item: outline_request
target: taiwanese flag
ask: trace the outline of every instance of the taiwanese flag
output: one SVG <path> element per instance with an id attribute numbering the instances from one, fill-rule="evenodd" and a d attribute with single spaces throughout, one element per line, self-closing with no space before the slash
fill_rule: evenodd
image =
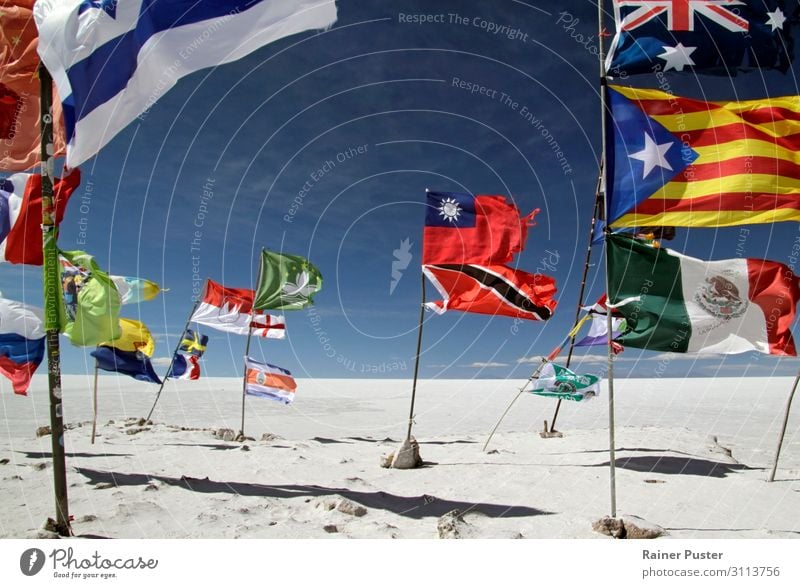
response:
<path id="1" fill-rule="evenodd" d="M 0 179 L 0 262 L 8 262 L 18 264 L 43 265 L 42 248 L 42 183 L 40 174 L 17 173 L 5 179 Z M 63 218 L 67 202 L 80 183 L 80 171 L 76 169 L 54 183 L 56 215 L 55 223 L 59 224 Z"/>
<path id="2" fill-rule="evenodd" d="M 470 264 L 489 265 L 504 264 L 511 261 L 515 253 L 523 250 L 528 230 L 538 209 L 525 217 L 520 217 L 519 210 L 502 196 L 476 195 L 446 192 L 428 192 L 424 233 L 422 264 Z"/>
<path id="3" fill-rule="evenodd" d="M 557 304 L 553 298 L 556 292 L 555 279 L 541 274 L 533 274 L 503 266 L 451 265 L 423 265 L 423 272 L 431 281 L 445 300 L 426 303 L 427 308 L 441 314 L 448 310 L 456 310 L 482 314 L 507 316 L 531 320 L 546 320 L 550 318 Z"/>

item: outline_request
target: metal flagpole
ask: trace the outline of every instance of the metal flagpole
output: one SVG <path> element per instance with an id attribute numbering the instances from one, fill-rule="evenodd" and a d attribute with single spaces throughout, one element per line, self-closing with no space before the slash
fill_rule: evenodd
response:
<path id="1" fill-rule="evenodd" d="M 174 365 L 175 357 L 179 349 L 195 311 L 200 302 L 198 298 L 195 302 L 190 312 L 183 330 L 177 341 L 176 347 L 172 355 L 169 366 L 164 377 L 162 378 L 162 382 L 158 391 L 152 407 L 151 408 L 145 421 L 149 421 L 151 418 L 157 403 Z"/>
<path id="2" fill-rule="evenodd" d="M 67 490 L 60 362 L 59 331 L 59 306 L 62 302 L 59 264 L 56 240 L 57 233 L 55 224 L 56 212 L 53 190 L 54 158 L 52 115 L 52 79 L 44 64 L 39 65 L 40 88 L 42 214 L 43 274 L 46 340 L 47 348 L 51 435 L 56 515 L 56 531 L 63 536 L 71 536 Z"/>
<path id="3" fill-rule="evenodd" d="M 575 317 L 575 323 L 579 319 L 581 310 L 584 303 L 584 297 L 586 284 L 591 257 L 594 233 L 601 200 L 602 178 L 602 171 L 603 163 L 601 158 L 601 173 L 598 177 L 596 192 L 596 196 L 593 213 L 590 225 L 589 238 L 578 302 Z M 550 433 L 555 432 L 555 427 L 556 421 L 562 401 L 562 399 L 558 399 L 557 403 L 549 430 Z M 569 368 L 575 344 L 575 337 L 570 338 L 570 344 L 565 367 Z M 549 432 L 545 429 L 545 433 Z"/>
<path id="4" fill-rule="evenodd" d="M 612 518 L 616 518 L 615 442 L 614 395 L 612 332 L 612 314 L 609 308 L 606 314 L 607 322 L 607 343 L 608 369 L 607 373 L 608 387 L 609 431 L 610 499 L 610 513 Z M 606 111 L 607 82 L 605 69 L 604 22 L 603 3 L 598 0 L 598 34 L 599 56 L 600 90 L 601 124 L 601 162 L 603 161 L 606 150 L 607 138 L 605 121 Z M 609 220 L 608 207 L 608 201 L 605 194 L 607 186 L 607 166 L 601 164 L 601 190 L 603 198 L 604 216 L 607 233 Z M 607 241 L 604 250 L 606 285 L 607 300 L 611 300 L 609 269 L 610 269 L 608 245 Z"/>
<path id="5" fill-rule="evenodd" d="M 98 409 L 97 391 L 98 385 L 98 374 L 99 368 L 97 359 L 95 360 L 94 375 L 93 398 L 93 420 L 92 425 L 91 444 L 94 444 L 95 441 Z"/>
<path id="6" fill-rule="evenodd" d="M 798 372 L 790 393 L 787 399 L 782 427 L 776 451 L 772 470 L 768 479 L 769 482 L 773 482 L 774 480 L 778 464 L 779 457 L 787 426 L 793 397 L 800 381 L 800 372 Z"/>
<path id="7" fill-rule="evenodd" d="M 254 306 L 255 302 L 255 291 L 257 291 L 261 279 L 262 267 L 262 262 L 259 258 L 259 264 L 257 273 L 256 286 L 254 289 L 254 298 L 251 304 L 251 308 L 248 323 L 248 331 L 244 357 L 244 369 L 242 391 L 242 405 L 241 428 L 239 432 L 239 436 L 243 441 L 244 435 L 245 413 L 245 405 L 247 381 L 247 368 L 246 361 L 249 356 L 249 352 L 252 333 L 252 325 L 255 312 Z M 264 250 L 262 248 L 262 255 Z"/>
<path id="8" fill-rule="evenodd" d="M 423 329 L 425 306 L 426 289 L 424 272 L 421 271 L 421 291 L 420 314 L 418 329 L 418 336 L 414 370 L 412 388 L 412 392 L 408 426 L 407 435 L 406 440 L 410 440 L 413 426 L 415 399 L 418 376 L 418 372 L 421 348 Z"/>

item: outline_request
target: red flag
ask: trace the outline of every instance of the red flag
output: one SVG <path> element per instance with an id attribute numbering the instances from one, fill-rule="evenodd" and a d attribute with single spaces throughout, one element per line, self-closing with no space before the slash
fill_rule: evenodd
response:
<path id="1" fill-rule="evenodd" d="M 0 262 L 4 261 L 17 264 L 43 265 L 42 247 L 42 203 L 41 176 L 37 174 L 18 173 L 0 181 Z M 55 223 L 58 224 L 62 221 L 67 203 L 70 197 L 80 184 L 80 171 L 76 169 L 54 183 L 54 191 L 56 214 Z"/>
<path id="2" fill-rule="evenodd" d="M 224 286 L 207 278 L 204 296 L 200 301 L 192 316 L 191 321 L 222 331 L 245 335 L 250 331 L 253 336 L 278 339 L 285 338 L 285 322 L 283 316 L 268 315 L 262 310 L 253 311 L 252 307 L 255 293 L 253 289 L 232 288 Z"/>
<path id="3" fill-rule="evenodd" d="M 40 160 L 39 98 L 40 94 L 40 82 L 38 76 L 39 57 L 37 53 L 38 33 L 32 14 L 33 0 L 0 0 L 0 99 L 0 171 L 23 171 L 36 165 Z M 63 120 L 60 100 L 54 91 L 53 95 L 54 133 L 56 156 L 64 154 Z"/>
<path id="4" fill-rule="evenodd" d="M 555 279 L 541 274 L 533 274 L 503 266 L 451 265 L 425 265 L 423 271 L 445 300 L 426 303 L 426 307 L 440 314 L 448 310 L 457 310 L 483 314 L 508 316 L 532 320 L 545 320 L 549 319 L 557 304 L 553 297 L 556 292 Z"/>
<path id="5" fill-rule="evenodd" d="M 504 264 L 511 261 L 515 253 L 523 250 L 528 230 L 538 209 L 525 217 L 520 217 L 518 208 L 507 202 L 504 196 L 475 195 L 428 191 L 423 244 L 422 264 L 468 264 L 491 265 Z"/>

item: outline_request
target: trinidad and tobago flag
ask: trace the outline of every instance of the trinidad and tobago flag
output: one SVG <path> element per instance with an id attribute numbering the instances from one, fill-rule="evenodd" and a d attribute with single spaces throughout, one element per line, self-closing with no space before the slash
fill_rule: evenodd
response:
<path id="1" fill-rule="evenodd" d="M 499 315 L 531 320 L 546 320 L 550 318 L 557 304 L 553 298 L 556 292 L 555 279 L 541 274 L 532 274 L 500 265 L 489 266 L 473 265 L 440 264 L 423 266 L 423 271 L 445 300 L 425 303 L 427 308 L 441 314 L 448 310 L 456 310 L 482 314 Z"/>

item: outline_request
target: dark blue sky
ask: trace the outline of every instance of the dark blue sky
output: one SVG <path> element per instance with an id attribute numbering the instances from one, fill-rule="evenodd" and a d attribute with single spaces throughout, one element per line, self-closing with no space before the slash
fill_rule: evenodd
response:
<path id="1" fill-rule="evenodd" d="M 534 366 L 519 359 L 548 353 L 565 335 L 574 318 L 594 198 L 600 147 L 596 7 L 590 1 L 452 2 L 338 0 L 339 20 L 331 30 L 285 38 L 238 62 L 187 77 L 83 167 L 83 185 L 68 207 L 59 242 L 62 249 L 86 249 L 111 273 L 142 276 L 171 290 L 151 303 L 123 307 L 124 315 L 143 320 L 157 337 L 156 358 L 169 356 L 191 307 L 195 276 L 212 278 L 232 287 L 252 287 L 261 246 L 309 256 L 326 280 L 313 311 L 287 312 L 288 341 L 255 342 L 253 355 L 286 368 L 299 377 L 411 377 L 419 307 L 421 239 L 425 188 L 509 195 L 523 212 L 542 208 L 517 265 L 523 270 L 544 272 L 557 278 L 559 307 L 553 319 L 542 323 L 451 312 L 426 318 L 421 373 L 424 378 L 526 377 Z M 789 264 L 798 224 L 724 229 L 681 229 L 671 247 L 701 258 L 766 257 Z M 618 364 L 618 374 L 644 377 L 696 375 L 736 376 L 795 373 L 794 362 L 753 355 L 698 360 L 694 357 L 664 361 L 655 354 L 628 348 Z M 732 79 L 673 74 L 667 78 L 674 93 L 715 100 L 799 93 L 794 70 L 785 75 L 771 72 L 742 75 Z M 204 329 L 211 338 L 203 369 L 208 376 L 240 375 L 245 338 Z M 41 305 L 40 269 L 0 266 L 0 287 L 6 296 Z M 93 365 L 87 351 L 63 342 L 65 373 L 88 373 Z M 393 253 L 408 238 L 412 259 L 391 293 Z M 602 293 L 601 251 L 597 248 L 589 278 L 590 300 Z M 658 80 L 638 75 L 630 84 L 656 88 Z M 600 372 L 600 364 L 585 362 L 581 369 Z M 599 356 L 605 349 L 592 348 L 578 352 Z"/>

